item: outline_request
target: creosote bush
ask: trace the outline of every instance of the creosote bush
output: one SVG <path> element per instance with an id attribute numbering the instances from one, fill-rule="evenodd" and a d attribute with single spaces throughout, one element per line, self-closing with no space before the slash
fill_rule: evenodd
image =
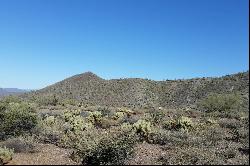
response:
<path id="1" fill-rule="evenodd" d="M 1 143 L 0 142 L 0 147 L 5 147 L 9 149 L 14 149 L 12 150 L 16 153 L 29 153 L 34 152 L 34 147 L 33 142 L 30 142 L 30 140 L 26 140 L 26 139 L 19 137 L 21 138 L 15 138 L 9 139 Z"/>
<path id="2" fill-rule="evenodd" d="M 199 107 L 206 112 L 217 112 L 215 111 L 222 112 L 226 112 L 232 110 L 230 109 L 234 109 L 239 108 L 240 104 L 241 104 L 242 100 L 240 95 L 236 93 L 228 94 L 215 94 L 213 93 L 209 95 L 198 104 Z"/>
<path id="3" fill-rule="evenodd" d="M 35 98 L 35 102 L 39 104 L 41 106 L 49 106 L 47 105 L 55 106 L 57 105 L 59 101 L 57 97 L 54 95 L 45 95 L 47 96 L 37 97 Z"/>
<path id="4" fill-rule="evenodd" d="M 115 129 L 106 131 L 102 131 L 95 128 L 87 129 L 84 131 L 77 134 L 70 132 L 64 137 L 63 142 L 66 147 L 70 147 L 75 149 L 74 153 L 72 154 L 72 158 L 77 161 L 83 164 L 105 165 L 116 164 L 123 164 L 125 160 L 132 154 L 134 145 L 136 142 L 136 136 L 131 132 L 132 126 L 131 128 L 123 126 L 124 127 L 119 127 Z"/>
<path id="5" fill-rule="evenodd" d="M 17 136 L 31 131 L 37 124 L 37 114 L 35 113 L 33 108 L 27 103 L 22 102 L 20 103 L 10 103 L 6 104 L 5 108 L 2 108 L 5 110 L 1 110 L 0 118 L 1 120 L 0 130 L 4 133 L 4 136 Z"/>
<path id="6" fill-rule="evenodd" d="M 157 124 L 161 122 L 165 116 L 164 111 L 163 113 L 162 109 L 152 109 L 154 110 L 150 110 L 149 115 L 150 113 L 150 120 L 155 124 Z"/>

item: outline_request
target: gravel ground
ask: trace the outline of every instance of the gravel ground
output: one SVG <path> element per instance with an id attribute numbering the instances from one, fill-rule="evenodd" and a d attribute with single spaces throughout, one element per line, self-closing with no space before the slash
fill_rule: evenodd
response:
<path id="1" fill-rule="evenodd" d="M 149 144 L 145 142 L 141 144 L 138 144 L 135 148 L 135 153 L 133 157 L 129 159 L 125 162 L 125 165 L 161 165 L 162 163 L 158 161 L 160 155 L 164 154 L 164 151 L 159 147 L 161 146 L 157 145 Z"/>
<path id="2" fill-rule="evenodd" d="M 77 163 L 76 163 L 69 158 L 70 152 L 69 150 L 63 149 L 58 147 L 54 145 L 48 144 L 38 144 L 36 147 L 38 151 L 39 152 L 31 153 L 18 153 L 14 154 L 13 159 L 6 165 L 77 165 Z"/>

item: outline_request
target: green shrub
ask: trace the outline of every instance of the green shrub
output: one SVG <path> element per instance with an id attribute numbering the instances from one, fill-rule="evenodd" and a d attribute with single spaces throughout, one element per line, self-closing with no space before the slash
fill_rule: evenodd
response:
<path id="1" fill-rule="evenodd" d="M 154 123 L 157 124 L 161 122 L 165 116 L 164 112 L 160 109 L 158 110 L 154 110 L 156 109 L 152 110 L 149 112 L 150 116 L 150 120 Z"/>
<path id="2" fill-rule="evenodd" d="M 35 100 L 35 102 L 39 104 L 41 106 L 47 106 L 52 105 L 50 106 L 55 106 L 57 105 L 59 100 L 58 99 L 56 96 L 57 95 L 46 95 L 48 96 L 37 97 Z"/>
<path id="3" fill-rule="evenodd" d="M 38 137 L 39 140 L 45 143 L 47 143 L 58 144 L 64 133 L 64 122 L 63 120 L 59 118 L 55 118 L 54 116 L 49 116 L 44 119 L 45 120 L 40 119 L 36 128 L 35 129 L 35 133 Z"/>
<path id="4" fill-rule="evenodd" d="M 150 133 L 149 138 L 149 143 L 156 144 L 164 145 L 168 143 L 169 143 L 169 137 L 170 139 L 169 131 L 163 130 L 164 129 L 159 129 L 155 128 L 153 131 L 153 132 Z"/>
<path id="5" fill-rule="evenodd" d="M 226 112 L 234 108 L 239 108 L 240 105 L 242 100 L 240 95 L 236 93 L 230 94 L 215 94 L 213 93 L 209 95 L 198 104 L 198 106 L 202 109 L 207 112 L 217 112 L 215 111 L 222 112 Z"/>
<path id="6" fill-rule="evenodd" d="M 0 147 L 0 165 L 7 164 L 11 159 L 12 161 L 12 159 L 14 152 L 14 151 L 5 147 L 3 148 Z"/>
<path id="7" fill-rule="evenodd" d="M 120 134 L 118 135 L 109 136 L 106 138 L 102 139 L 91 155 L 86 157 L 84 161 L 84 163 L 89 164 L 123 164 L 126 158 L 131 155 L 133 148 L 134 143 L 134 139 L 133 136 L 124 134 Z"/>
<path id="8" fill-rule="evenodd" d="M 97 111 L 100 112 L 101 112 L 102 116 L 105 117 L 111 117 L 114 112 L 109 108 L 107 107 L 98 107 Z"/>
<path id="9" fill-rule="evenodd" d="M 98 125 L 100 127 L 104 129 L 105 129 L 109 128 L 113 126 L 117 126 L 119 123 L 116 121 L 115 120 L 103 117 L 100 121 Z"/>
<path id="10" fill-rule="evenodd" d="M 1 99 L 0 102 L 0 106 L 2 102 L 3 103 L 8 104 L 11 103 L 21 103 L 22 101 L 22 100 L 20 97 L 16 96 L 9 95 L 11 96 L 7 96 Z"/>
<path id="11" fill-rule="evenodd" d="M 77 133 L 70 131 L 65 134 L 61 144 L 68 148 L 74 148 L 74 152 L 71 157 L 74 161 L 80 162 L 84 164 L 94 164 L 98 165 L 103 164 L 123 164 L 126 158 L 130 156 L 133 151 L 133 146 L 136 142 L 136 138 L 133 131 L 131 132 L 133 126 L 122 125 L 124 126 L 113 128 L 110 130 L 101 130 L 94 128 L 88 128 L 81 132 Z"/>
<path id="12" fill-rule="evenodd" d="M 171 148 L 173 148 L 179 146 L 179 147 L 186 146 L 190 143 L 187 141 L 190 135 L 188 132 L 184 131 L 166 130 L 159 128 L 154 128 L 150 134 L 149 137 L 148 142 L 152 144 L 166 145 L 166 147 Z"/>
<path id="13" fill-rule="evenodd" d="M 80 104 L 75 100 L 71 99 L 65 99 L 59 102 L 59 103 L 64 106 L 69 105 L 76 106 Z"/>
<path id="14" fill-rule="evenodd" d="M 34 108 L 31 108 L 29 104 L 25 103 L 9 103 L 6 107 L 6 108 L 1 114 L 1 118 L 2 122 L 1 123 L 0 130 L 7 136 L 17 136 L 31 131 L 37 124 L 37 116 L 33 109 Z"/>

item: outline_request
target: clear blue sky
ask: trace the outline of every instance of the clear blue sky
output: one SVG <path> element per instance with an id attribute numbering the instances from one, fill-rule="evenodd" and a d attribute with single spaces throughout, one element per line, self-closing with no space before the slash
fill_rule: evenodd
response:
<path id="1" fill-rule="evenodd" d="M 248 70 L 249 66 L 249 35 L 248 0 L 0 0 L 0 87 L 11 87 L 35 89 L 42 88 L 70 76 L 88 71 L 92 71 L 101 77 L 107 79 L 113 78 L 136 77 L 158 80 L 181 78 L 220 76 Z"/>

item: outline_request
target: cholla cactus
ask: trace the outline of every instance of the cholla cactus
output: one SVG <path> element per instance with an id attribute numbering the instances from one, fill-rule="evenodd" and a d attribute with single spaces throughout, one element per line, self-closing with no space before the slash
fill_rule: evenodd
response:
<path id="1" fill-rule="evenodd" d="M 178 119 L 177 120 L 177 126 L 180 126 L 177 128 L 184 128 L 182 129 L 187 130 L 193 127 L 193 123 L 191 119 L 187 117 L 182 116 Z"/>
<path id="2" fill-rule="evenodd" d="M 7 147 L 1 148 L 0 146 L 0 165 L 2 165 L 8 163 L 11 159 L 12 161 L 13 153 L 14 155 L 14 150 L 6 148 Z"/>
<path id="3" fill-rule="evenodd" d="M 176 119 L 172 119 L 166 122 L 165 123 L 164 128 L 169 129 L 169 130 L 174 129 L 178 130 L 181 129 L 187 131 L 193 128 L 194 126 L 194 125 L 191 119 L 187 117 L 181 116 L 180 118 Z"/>
<path id="4" fill-rule="evenodd" d="M 134 111 L 130 110 L 131 109 L 122 108 L 118 108 L 119 112 L 123 112 L 127 114 L 134 114 Z"/>
<path id="5" fill-rule="evenodd" d="M 210 125 L 214 124 L 217 124 L 217 121 L 209 118 L 209 119 L 206 120 L 206 124 L 212 124 Z"/>
<path id="6" fill-rule="evenodd" d="M 75 131 L 83 131 L 85 129 L 87 129 L 85 128 L 90 126 L 88 125 L 84 122 L 84 120 L 80 115 L 80 111 L 78 110 L 76 110 L 71 112 L 67 111 L 65 112 L 63 116 L 66 122 L 69 123 L 70 127 Z"/>
<path id="7" fill-rule="evenodd" d="M 124 112 L 116 112 L 114 116 L 113 115 L 113 119 L 118 120 L 124 118 L 125 114 Z"/>
<path id="8" fill-rule="evenodd" d="M 91 123 L 95 124 L 96 122 L 100 122 L 102 117 L 102 113 L 98 111 L 93 111 L 95 112 L 90 112 L 89 116 L 87 118 Z"/>
<path id="9" fill-rule="evenodd" d="M 49 116 L 45 118 L 47 119 L 44 120 L 44 124 L 45 123 L 50 126 L 51 125 L 55 123 L 55 117 L 53 116 Z"/>
<path id="10" fill-rule="evenodd" d="M 151 123 L 144 120 L 140 120 L 136 122 L 133 126 L 133 127 L 137 133 L 139 133 L 146 137 L 150 134 L 152 130 L 151 127 Z"/>
<path id="11" fill-rule="evenodd" d="M 68 111 L 64 112 L 63 116 L 66 122 L 67 121 L 72 121 L 72 117 L 73 118 L 80 115 L 81 111 L 79 110 L 76 110 L 72 111 Z"/>
<path id="12" fill-rule="evenodd" d="M 134 127 L 130 124 L 128 123 L 123 123 L 121 126 L 121 129 L 124 130 L 130 130 Z"/>
<path id="13" fill-rule="evenodd" d="M 84 119 L 80 116 L 75 116 L 74 120 L 70 122 L 72 123 L 71 124 L 74 130 L 76 131 L 80 131 L 84 130 Z"/>
<path id="14" fill-rule="evenodd" d="M 172 119 L 171 120 L 164 122 L 163 121 L 163 126 L 164 128 L 169 130 L 173 128 L 175 128 L 176 124 L 176 120 Z"/>

